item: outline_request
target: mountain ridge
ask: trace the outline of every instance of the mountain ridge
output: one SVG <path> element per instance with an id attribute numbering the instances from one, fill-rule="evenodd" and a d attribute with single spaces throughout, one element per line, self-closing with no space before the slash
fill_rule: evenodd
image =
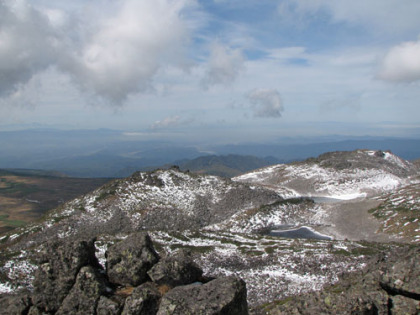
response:
<path id="1" fill-rule="evenodd" d="M 73 200 L 48 214 L 43 222 L 35 223 L 0 238 L 0 246 L 5 254 L 0 260 L 0 290 L 7 292 L 30 287 L 33 273 L 39 268 L 30 259 L 46 239 L 55 238 L 71 241 L 82 237 L 95 237 L 95 248 L 100 264 L 107 265 L 107 250 L 113 244 L 140 230 L 149 232 L 160 254 L 169 256 L 183 248 L 191 251 L 194 260 L 209 277 L 216 277 L 236 274 L 246 281 L 249 295 L 248 304 L 253 307 L 298 294 L 322 290 L 325 285 L 337 283 L 339 274 L 363 269 L 378 254 L 400 247 L 403 242 L 418 246 L 420 231 L 419 222 L 414 220 L 419 210 L 411 207 L 412 216 L 402 216 L 395 225 L 401 225 L 412 232 L 403 235 L 401 230 L 379 231 L 381 212 L 368 213 L 369 208 L 383 211 L 388 218 L 399 211 L 394 205 L 398 193 L 415 196 L 410 189 L 417 191 L 419 177 L 418 168 L 388 152 L 368 150 L 357 150 L 350 152 L 335 152 L 302 162 L 265 167 L 232 180 L 215 176 L 183 172 L 177 167 L 146 172 L 137 172 L 125 179 L 117 179 L 88 194 Z M 303 225 L 330 236 L 333 240 L 291 239 L 266 235 L 271 230 L 285 228 L 296 230 Z M 358 197 L 350 200 L 327 202 L 306 198 L 312 196 L 334 196 L 338 192 L 344 193 L 340 197 Z M 346 215 L 353 215 L 354 224 L 360 229 L 354 229 Z M 373 188 L 368 186 L 385 178 L 386 185 L 380 183 Z M 418 199 L 405 199 L 407 207 Z M 410 220 L 409 224 L 402 224 L 403 220 Z M 297 178 L 299 186 L 301 191 L 296 190 Z M 300 194 L 289 194 L 292 189 Z M 347 238 L 348 228 L 352 234 Z M 374 240 L 382 243 L 366 242 Z"/>

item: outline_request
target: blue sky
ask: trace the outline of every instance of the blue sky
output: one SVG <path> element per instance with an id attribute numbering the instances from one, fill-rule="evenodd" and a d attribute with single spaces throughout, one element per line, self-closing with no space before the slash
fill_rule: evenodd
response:
<path id="1" fill-rule="evenodd" d="M 158 139 L 217 142 L 272 141 L 280 137 L 331 135 L 329 134 L 420 137 L 420 0 L 278 0 L 216 0 L 93 0 L 89 1 L 3 0 L 0 4 L 0 130 L 34 127 L 48 127 L 68 129 L 85 129 L 108 128 L 126 131 L 130 136 L 145 139 Z"/>

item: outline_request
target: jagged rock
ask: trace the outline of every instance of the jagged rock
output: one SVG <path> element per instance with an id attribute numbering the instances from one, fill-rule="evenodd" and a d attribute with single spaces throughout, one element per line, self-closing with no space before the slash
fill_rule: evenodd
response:
<path id="1" fill-rule="evenodd" d="M 55 242 L 47 243 L 40 255 L 39 260 L 39 269 L 35 272 L 34 289 L 32 301 L 40 310 L 48 312 L 54 312 L 58 310 L 63 300 L 68 294 L 76 281 L 76 277 L 82 267 L 88 265 L 99 266 L 98 262 L 95 256 L 94 240 L 88 241 L 79 240 L 72 242 Z"/>
<path id="2" fill-rule="evenodd" d="M 110 299 L 104 296 L 101 296 L 98 302 L 98 305 L 96 310 L 96 314 L 99 315 L 117 315 L 121 314 L 122 308 L 122 306 L 116 301 Z"/>
<path id="3" fill-rule="evenodd" d="M 402 255 L 394 254 L 399 256 L 397 260 L 391 260 L 382 268 L 380 283 L 383 288 L 392 295 L 398 294 L 413 298 L 420 300 L 420 269 L 418 265 L 420 261 L 420 247 L 415 247 Z"/>
<path id="4" fill-rule="evenodd" d="M 181 250 L 173 256 L 167 257 L 161 260 L 149 270 L 148 274 L 152 281 L 158 284 L 165 284 L 171 287 L 182 285 L 190 284 L 194 282 L 199 281 L 203 273 L 201 269 L 192 259 L 190 255 L 187 251 Z"/>
<path id="5" fill-rule="evenodd" d="M 246 296 L 246 285 L 244 281 L 235 277 L 232 276 L 228 277 L 222 277 L 214 280 L 202 285 L 194 284 L 176 287 L 163 296 L 157 315 L 177 315 L 208 315 L 212 314 L 227 315 L 239 315 L 248 314 L 248 310 Z"/>
<path id="6" fill-rule="evenodd" d="M 128 238 L 110 247 L 106 253 L 107 261 L 107 273 L 110 282 L 115 284 L 137 286 L 147 281 L 148 277 L 147 272 L 152 266 L 158 262 L 159 257 L 155 250 L 154 250 L 152 242 L 148 234 L 142 232 L 130 235 Z"/>
<path id="7" fill-rule="evenodd" d="M 29 295 L 23 294 L 24 295 L 10 296 L 6 295 L 4 296 L 0 296 L 0 314 L 8 315 L 13 314 L 17 314 L 15 315 L 22 314 L 27 314 L 27 313 L 30 308 L 32 303 L 31 302 Z"/>
<path id="8" fill-rule="evenodd" d="M 131 296 L 126 299 L 122 315 L 152 315 L 157 313 L 161 296 L 161 295 L 155 283 L 147 282 L 134 289 Z"/>
<path id="9" fill-rule="evenodd" d="M 77 276 L 75 284 L 68 295 L 67 295 L 57 313 L 57 315 L 66 314 L 95 314 L 95 312 L 100 296 L 107 293 L 106 283 L 103 275 L 98 272 L 97 270 L 90 266 L 86 266 L 81 269 Z"/>

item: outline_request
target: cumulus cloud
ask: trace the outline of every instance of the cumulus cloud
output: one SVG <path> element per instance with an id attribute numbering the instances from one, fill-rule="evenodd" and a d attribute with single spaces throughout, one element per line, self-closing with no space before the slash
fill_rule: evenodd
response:
<path id="1" fill-rule="evenodd" d="M 29 81 L 33 76 L 51 66 L 71 76 L 75 84 L 83 91 L 114 104 L 120 104 L 131 94 L 141 92 L 149 88 L 156 73 L 160 68 L 169 64 L 178 66 L 181 62 L 182 50 L 188 39 L 188 26 L 182 14 L 183 10 L 189 7 L 189 0 L 161 0 L 157 1 L 139 0 L 124 0 L 116 2 L 105 0 L 95 0 L 85 7 L 83 14 L 65 14 L 61 11 L 53 8 L 37 8 L 24 1 L 0 1 L 0 96 L 6 96 Z"/>
<path id="2" fill-rule="evenodd" d="M 272 117 L 276 118 L 277 117 L 281 117 L 281 113 L 284 109 L 282 100 L 279 92 L 275 89 L 254 89 L 246 95 L 247 98 L 250 102 L 254 111 L 254 116 L 268 118 Z"/>
<path id="3" fill-rule="evenodd" d="M 420 80 L 420 39 L 416 42 L 406 42 L 394 47 L 387 53 L 382 61 L 380 71 L 379 69 L 378 78 L 390 81 L 398 81 L 407 82 Z"/>
<path id="4" fill-rule="evenodd" d="M 208 64 L 208 68 L 202 83 L 205 88 L 215 85 L 222 84 L 230 84 L 234 81 L 244 68 L 244 57 L 239 49 L 231 49 L 222 45 L 219 43 L 214 43 L 211 47 L 209 60 Z"/>
<path id="5" fill-rule="evenodd" d="M 22 85 L 28 83 L 35 74 L 48 68 L 51 64 L 51 60 L 55 60 L 56 46 L 55 48 L 56 35 L 51 29 L 48 19 L 39 12 L 35 10 L 21 1 L 17 1 L 8 5 L 7 2 L 2 1 L 0 4 L 0 96 L 9 95 L 14 95 L 17 91 L 22 90 Z"/>

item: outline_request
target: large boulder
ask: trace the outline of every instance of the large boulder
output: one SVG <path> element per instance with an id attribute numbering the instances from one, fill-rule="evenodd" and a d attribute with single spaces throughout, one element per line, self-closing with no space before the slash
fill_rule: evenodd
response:
<path id="1" fill-rule="evenodd" d="M 131 235 L 124 240 L 111 246 L 106 253 L 107 262 L 106 264 L 107 274 L 110 282 L 116 284 L 126 286 L 137 286 L 149 280 L 147 273 L 158 261 L 159 257 L 153 247 L 152 241 L 147 233 L 142 232 Z"/>
<path id="2" fill-rule="evenodd" d="M 59 308 L 61 304 L 72 288 L 75 283 L 77 275 L 82 267 L 89 265 L 100 267 L 95 255 L 94 240 L 87 241 L 83 240 L 77 240 L 70 242 L 50 242 L 45 245 L 39 255 L 39 267 L 36 272 L 33 284 L 34 288 L 32 299 L 35 306 L 42 311 L 51 312 L 56 312 Z"/>
<path id="3" fill-rule="evenodd" d="M 156 314 L 158 310 L 161 295 L 156 284 L 148 282 L 134 289 L 131 295 L 126 299 L 122 315 L 149 315 Z"/>
<path id="4" fill-rule="evenodd" d="M 95 312 L 100 296 L 106 294 L 109 289 L 107 291 L 106 281 L 103 275 L 91 266 L 86 266 L 81 269 L 77 276 L 76 282 L 71 290 L 64 300 L 56 315 L 67 314 L 82 315 L 85 314 L 95 314 Z"/>
<path id="5" fill-rule="evenodd" d="M 241 315 L 248 314 L 246 285 L 244 281 L 233 276 L 217 278 L 203 285 L 193 284 L 176 287 L 163 296 L 157 315 L 161 315 Z"/>
<path id="6" fill-rule="evenodd" d="M 182 285 L 186 285 L 200 280 L 202 276 L 203 272 L 201 268 L 192 260 L 190 253 L 184 250 L 181 250 L 174 255 L 161 260 L 149 270 L 148 274 L 152 281 L 160 285 L 166 284 L 171 287 Z"/>

